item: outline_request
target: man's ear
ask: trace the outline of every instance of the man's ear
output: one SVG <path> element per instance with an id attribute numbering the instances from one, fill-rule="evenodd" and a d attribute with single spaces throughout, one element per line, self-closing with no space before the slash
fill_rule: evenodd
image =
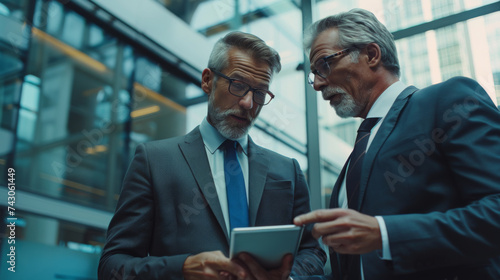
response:
<path id="1" fill-rule="evenodd" d="M 201 86 L 202 90 L 207 94 L 210 94 L 212 90 L 213 75 L 211 70 L 207 68 L 205 68 L 202 73 L 202 77 Z"/>
<path id="2" fill-rule="evenodd" d="M 367 63 L 369 67 L 374 68 L 378 67 L 380 65 L 381 61 L 381 51 L 379 46 L 375 43 L 370 43 L 365 47 L 367 54 Z"/>

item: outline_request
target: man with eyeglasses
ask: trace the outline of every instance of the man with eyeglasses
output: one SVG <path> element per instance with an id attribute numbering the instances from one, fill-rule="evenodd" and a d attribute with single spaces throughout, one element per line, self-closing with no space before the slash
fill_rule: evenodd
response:
<path id="1" fill-rule="evenodd" d="M 313 24 L 306 35 L 305 46 L 310 52 L 311 71 L 309 82 L 335 110 L 340 117 L 358 117 L 363 119 L 353 151 L 339 175 L 331 196 L 330 209 L 319 210 L 297 217 L 294 222 L 298 225 L 314 223 L 313 235 L 329 246 L 332 273 L 324 279 L 405 280 L 500 279 L 500 112 L 486 92 L 476 81 L 463 77 L 456 77 L 442 83 L 421 89 L 405 86 L 399 79 L 400 69 L 393 37 L 371 12 L 360 9 L 354 10 L 328 17 Z"/>
<path id="2" fill-rule="evenodd" d="M 281 70 L 280 58 L 277 52 L 256 36 L 240 32 L 231 32 L 216 43 L 209 59 L 208 67 L 202 73 L 202 90 L 208 94 L 208 114 L 201 124 L 185 136 L 142 144 L 138 146 L 135 156 L 125 177 L 116 212 L 109 226 L 107 240 L 99 265 L 99 279 L 280 279 L 298 276 L 321 274 L 327 257 L 311 234 L 312 227 L 306 227 L 295 260 L 289 254 L 283 258 L 281 266 L 275 269 L 266 270 L 246 253 L 231 261 L 228 256 L 231 229 L 238 227 L 293 224 L 293 218 L 310 211 L 308 188 L 298 162 L 256 145 L 247 134 L 261 111 L 274 97 L 269 88 L 273 76 Z"/>

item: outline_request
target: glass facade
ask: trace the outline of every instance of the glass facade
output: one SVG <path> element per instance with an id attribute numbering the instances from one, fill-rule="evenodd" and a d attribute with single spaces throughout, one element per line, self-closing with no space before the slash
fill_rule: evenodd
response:
<path id="1" fill-rule="evenodd" d="M 11 166 L 22 176 L 17 179 L 17 189 L 109 211 L 114 210 L 122 179 L 130 158 L 138 143 L 180 135 L 186 132 L 186 106 L 179 104 L 186 100 L 186 88 L 193 84 L 179 77 L 171 70 L 143 52 L 128 45 L 126 40 L 119 39 L 74 11 L 69 10 L 62 3 L 55 1 L 38 1 L 34 6 L 33 26 L 23 25 L 18 36 L 26 40 L 26 51 L 12 54 L 3 59 L 11 64 L 13 73 L 17 66 L 17 75 L 4 82 L 3 107 L 7 109 L 3 114 L 2 120 L 16 139 L 9 145 L 1 144 L 5 150 L 12 149 L 2 154 L 5 166 Z M 14 155 L 6 165 L 8 154 Z"/>
<path id="2" fill-rule="evenodd" d="M 137 145 L 143 142 L 183 135 L 198 125 L 205 116 L 207 108 L 206 97 L 200 86 L 201 73 L 208 60 L 208 54 L 215 41 L 233 29 L 256 34 L 280 52 L 283 69 L 276 77 L 270 89 L 277 96 L 262 112 L 250 134 L 255 142 L 272 150 L 297 159 L 311 182 L 309 168 L 312 164 L 308 148 L 305 94 L 304 53 L 302 46 L 302 13 L 300 1 L 278 0 L 274 1 L 244 0 L 181 1 L 145 0 L 141 5 L 164 15 L 150 25 L 143 20 L 126 18 L 124 12 L 138 8 L 134 1 L 125 0 L 114 6 L 105 1 L 88 1 L 46 0 L 26 1 L 0 0 L 0 142 L 0 218 L 8 224 L 7 197 L 8 168 L 15 168 L 17 226 L 15 231 L 19 252 L 51 257 L 56 256 L 45 252 L 51 249 L 67 257 L 66 262 L 79 260 L 87 265 L 79 268 L 69 265 L 66 269 L 42 262 L 50 273 L 27 269 L 35 259 L 19 256 L 18 270 L 24 273 L 9 274 L 7 261 L 9 229 L 2 231 L 0 279 L 96 279 L 96 264 L 105 235 L 105 230 L 116 204 L 123 177 Z M 313 2 L 313 21 L 335 13 L 358 7 L 372 11 L 395 34 L 403 82 L 422 87 L 459 75 L 471 77 L 481 83 L 494 100 L 500 102 L 500 2 L 476 0 L 422 0 L 414 1 L 392 0 L 366 0 L 350 1 L 327 0 Z M 359 119 L 339 119 L 331 107 L 317 94 L 317 114 L 312 121 L 318 123 L 320 177 L 315 185 L 310 185 L 311 193 L 318 194 L 312 208 L 327 207 L 333 185 L 352 148 Z"/>

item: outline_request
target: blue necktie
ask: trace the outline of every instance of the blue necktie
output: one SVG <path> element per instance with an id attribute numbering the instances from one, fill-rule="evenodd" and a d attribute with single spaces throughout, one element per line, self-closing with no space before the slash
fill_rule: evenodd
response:
<path id="1" fill-rule="evenodd" d="M 225 153 L 224 154 L 224 165 L 226 188 L 228 205 L 230 224 L 230 229 L 238 227 L 249 227 L 249 219 L 247 198 L 244 179 L 241 167 L 237 158 L 236 149 L 238 144 L 236 141 L 226 140 L 223 144 Z"/>

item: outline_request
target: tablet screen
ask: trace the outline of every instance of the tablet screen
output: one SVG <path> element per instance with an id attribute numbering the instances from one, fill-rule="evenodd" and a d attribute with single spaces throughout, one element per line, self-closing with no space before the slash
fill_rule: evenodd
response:
<path id="1" fill-rule="evenodd" d="M 234 228 L 231 235 L 230 248 L 230 259 L 242 252 L 246 252 L 253 256 L 264 268 L 269 269 L 280 267 L 282 258 L 289 253 L 295 256 L 300 244 L 303 228 L 293 225 L 280 225 L 278 226 L 267 226 L 238 228 Z"/>

